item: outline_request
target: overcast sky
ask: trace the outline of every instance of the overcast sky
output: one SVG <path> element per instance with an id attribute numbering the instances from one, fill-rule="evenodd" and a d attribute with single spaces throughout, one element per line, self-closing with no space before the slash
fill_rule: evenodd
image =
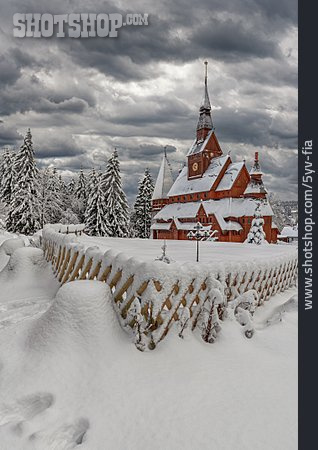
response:
<path id="1" fill-rule="evenodd" d="M 125 190 L 130 200 L 134 198 L 139 177 L 147 166 L 157 176 L 164 145 L 168 146 L 169 158 L 176 172 L 185 160 L 185 155 L 194 137 L 199 107 L 203 93 L 203 60 L 209 60 L 209 90 L 217 136 L 224 152 L 231 151 L 232 160 L 246 159 L 248 166 L 252 163 L 254 151 L 258 149 L 267 188 L 284 199 L 296 199 L 297 185 L 297 0 L 162 0 L 127 0 L 112 2 L 84 0 L 16 0 L 8 1 L 1 0 L 0 39 L 0 146 L 19 146 L 27 128 L 31 127 L 38 165 L 54 165 L 66 175 L 79 170 L 103 166 L 116 146 L 119 153 Z M 60 39 L 13 38 L 12 16 L 15 12 L 59 14 L 77 12 L 113 13 L 119 12 L 149 13 L 149 26 L 121 28 L 118 38 Z"/>

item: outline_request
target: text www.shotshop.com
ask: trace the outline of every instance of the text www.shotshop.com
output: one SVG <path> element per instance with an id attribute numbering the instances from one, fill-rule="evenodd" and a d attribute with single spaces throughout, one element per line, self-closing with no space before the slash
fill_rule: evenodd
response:
<path id="1" fill-rule="evenodd" d="M 315 224 L 313 220 L 314 203 L 313 200 L 313 177 L 315 172 L 311 158 L 312 158 L 313 146 L 312 139 L 304 142 L 302 149 L 302 155 L 304 155 L 303 159 L 304 163 L 302 179 L 302 185 L 304 189 L 302 191 L 304 196 L 303 200 L 304 204 L 304 222 L 305 230 L 301 243 L 302 249 L 304 256 L 304 261 L 301 268 L 304 270 L 304 299 L 305 301 L 304 306 L 305 310 L 311 310 L 312 308 L 313 286 L 312 288 L 313 280 L 313 231 Z"/>

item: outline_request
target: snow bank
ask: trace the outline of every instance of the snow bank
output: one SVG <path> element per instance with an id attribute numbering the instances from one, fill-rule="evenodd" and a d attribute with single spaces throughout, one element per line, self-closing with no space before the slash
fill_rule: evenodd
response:
<path id="1" fill-rule="evenodd" d="M 25 243 L 23 239 L 19 238 L 15 238 L 15 239 L 10 237 L 9 239 L 6 237 L 11 236 L 7 232 L 6 236 L 0 236 L 0 243 L 3 238 L 3 242 L 0 246 L 0 271 L 6 265 L 9 260 L 9 258 L 17 248 L 19 248 L 24 247 Z"/>
<path id="2" fill-rule="evenodd" d="M 54 296 L 59 286 L 58 282 L 54 276 L 50 265 L 44 258 L 43 250 L 38 248 L 28 247 L 19 247 L 9 256 L 5 255 L 5 261 L 0 255 L 0 264 L 5 267 L 0 271 L 0 331 L 4 326 L 12 325 L 26 318 L 40 313 L 47 309 L 51 294 Z M 11 253 L 16 243 L 9 243 L 7 251 Z M 46 292 L 50 292 L 49 297 Z"/>
<path id="3" fill-rule="evenodd" d="M 43 252 L 41 249 L 29 247 L 25 247 L 21 248 L 17 248 L 11 255 L 9 260 L 7 264 L 0 274 L 0 283 L 6 281 L 10 279 L 15 280 L 21 276 L 26 277 L 30 275 L 30 274 L 35 275 L 40 274 L 41 270 L 41 263 L 44 264 Z M 13 249 L 9 244 L 9 252 Z"/>
<path id="4" fill-rule="evenodd" d="M 64 285 L 60 288 L 51 306 L 41 318 L 34 325 L 29 334 L 27 341 L 28 349 L 41 350 L 43 346 L 49 346 L 58 343 L 62 348 L 66 341 L 76 343 L 80 346 L 91 347 L 94 342 L 103 346 L 110 338 L 113 339 L 120 335 L 121 331 L 116 314 L 112 305 L 112 297 L 109 287 L 104 283 L 84 280 L 71 282 Z"/>
<path id="5" fill-rule="evenodd" d="M 25 246 L 25 243 L 23 239 L 19 238 L 11 238 L 13 239 L 8 239 L 4 241 L 0 247 L 0 251 L 3 251 L 6 255 L 11 256 L 14 252 L 17 249 Z"/>

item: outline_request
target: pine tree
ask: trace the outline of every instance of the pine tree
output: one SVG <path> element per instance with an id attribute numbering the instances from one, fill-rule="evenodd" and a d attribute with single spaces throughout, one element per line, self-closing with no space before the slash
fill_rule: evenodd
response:
<path id="1" fill-rule="evenodd" d="M 104 192 L 102 188 L 101 177 L 93 170 L 90 176 L 90 184 L 91 188 L 86 210 L 85 217 L 85 230 L 88 235 L 95 236 L 108 236 L 110 233 L 109 224 L 107 220 L 106 205 Z M 94 190 L 91 186 L 95 186 Z"/>
<path id="2" fill-rule="evenodd" d="M 9 212 L 6 223 L 7 231 L 18 232 L 28 235 L 34 233 L 40 226 L 38 188 L 39 190 L 38 180 L 39 176 L 34 157 L 34 153 L 31 133 L 29 129 L 24 139 L 24 142 L 15 158 L 13 166 L 13 186 L 11 199 L 10 203 Z"/>
<path id="3" fill-rule="evenodd" d="M 261 212 L 260 203 L 258 203 L 254 213 L 254 219 L 252 220 L 251 227 L 246 240 L 245 242 L 259 245 L 265 242 L 265 234 L 263 229 L 264 221 L 263 216 L 262 218 Z"/>
<path id="4" fill-rule="evenodd" d="M 76 187 L 74 178 L 72 177 L 68 185 L 68 191 L 71 196 L 73 196 L 75 192 Z"/>
<path id="5" fill-rule="evenodd" d="M 128 235 L 129 213 L 129 209 L 126 196 L 122 188 L 122 185 L 117 151 L 115 150 L 108 162 L 106 169 L 101 178 L 101 187 L 105 196 L 107 221 L 109 225 L 110 236 L 115 237 L 125 237 Z"/>
<path id="6" fill-rule="evenodd" d="M 86 200 L 87 196 L 87 192 L 86 179 L 85 175 L 82 169 L 81 168 L 80 172 L 75 190 L 76 195 L 78 199 L 87 201 Z"/>
<path id="7" fill-rule="evenodd" d="M 78 223 L 79 219 L 77 215 L 77 206 L 74 200 L 75 200 L 74 187 L 72 181 L 70 184 L 66 184 L 61 175 L 59 175 L 57 184 L 59 192 L 60 197 L 62 202 L 62 211 L 60 219 L 60 222 L 64 224 L 74 223 Z"/>
<path id="8" fill-rule="evenodd" d="M 132 216 L 132 220 L 133 236 L 141 238 L 150 238 L 150 231 L 152 216 L 152 209 L 151 202 L 154 186 L 154 184 L 150 173 L 148 169 L 146 169 L 142 178 L 140 179 L 139 184 L 138 192 L 134 206 L 134 210 Z"/>
<path id="9" fill-rule="evenodd" d="M 56 169 L 53 170 L 47 167 L 40 175 L 40 192 L 39 196 L 40 210 L 40 222 L 42 229 L 45 224 L 52 223 L 58 223 L 60 222 L 64 212 L 64 206 L 61 192 L 59 186 L 59 180 L 57 174 Z"/>
<path id="10" fill-rule="evenodd" d="M 96 187 L 98 178 L 97 179 L 97 174 L 95 170 L 95 168 L 94 168 L 89 172 L 86 186 L 86 194 L 87 204 L 90 200 L 91 194 L 92 196 L 94 192 Z"/>
<path id="11" fill-rule="evenodd" d="M 82 224 L 85 220 L 85 214 L 87 203 L 87 182 L 86 178 L 82 169 L 81 168 L 80 172 L 75 188 L 75 195 L 77 200 L 76 204 L 77 208 L 76 209 L 79 220 Z"/>
<path id="12" fill-rule="evenodd" d="M 14 152 L 8 149 L 5 149 L 1 159 L 0 176 L 0 200 L 7 206 L 11 205 L 10 204 L 13 186 L 12 185 L 13 168 L 14 158 Z"/>

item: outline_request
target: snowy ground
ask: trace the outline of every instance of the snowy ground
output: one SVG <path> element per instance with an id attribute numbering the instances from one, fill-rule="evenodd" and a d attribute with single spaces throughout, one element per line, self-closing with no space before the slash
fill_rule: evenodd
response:
<path id="1" fill-rule="evenodd" d="M 66 450 L 76 448 L 91 450 L 211 450 L 293 450 L 297 448 L 297 313 L 294 302 L 283 308 L 286 312 L 281 314 L 280 306 L 296 294 L 296 289 L 291 289 L 274 297 L 256 312 L 256 332 L 251 341 L 245 338 L 237 322 L 226 320 L 216 344 L 205 344 L 197 335 L 189 334 L 182 341 L 171 331 L 163 343 L 153 352 L 139 353 L 119 326 L 112 308 L 107 285 L 98 282 L 80 281 L 69 283 L 60 289 L 47 264 L 43 261 L 40 249 L 18 249 L 0 275 L 0 305 L 1 309 L 0 346 L 0 450 Z M 0 254 L 0 264 L 4 265 L 9 258 Z"/>
<path id="2" fill-rule="evenodd" d="M 204 241 L 200 243 L 200 262 L 239 261 L 251 261 L 260 259 L 264 259 L 268 261 L 269 258 L 282 256 L 296 253 L 297 245 L 284 245 L 266 244 L 259 246 L 248 244 Z M 104 251 L 111 249 L 115 252 L 123 252 L 130 257 L 134 257 L 142 261 L 152 261 L 162 253 L 161 247 L 165 241 L 159 240 L 129 239 L 116 238 L 90 237 L 85 235 L 78 238 L 79 242 L 87 247 L 96 245 Z M 190 241 L 167 240 L 167 255 L 175 261 L 183 262 L 196 260 L 196 242 Z"/>

